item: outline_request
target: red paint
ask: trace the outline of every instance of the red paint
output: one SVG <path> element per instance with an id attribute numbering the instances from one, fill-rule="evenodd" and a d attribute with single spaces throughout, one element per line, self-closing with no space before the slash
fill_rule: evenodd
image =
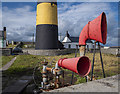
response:
<path id="1" fill-rule="evenodd" d="M 100 43 L 106 44 L 107 34 L 107 25 L 106 16 L 104 12 L 102 14 L 92 21 L 89 21 L 88 23 L 83 29 L 80 34 L 79 39 L 79 45 L 86 45 L 86 41 L 87 39 L 96 40 L 98 42 L 102 42 Z"/>
<path id="2" fill-rule="evenodd" d="M 65 59 L 60 59 L 58 62 L 58 66 L 72 71 L 78 74 L 83 77 L 84 76 L 88 75 L 88 74 L 90 71 L 91 67 L 91 63 L 88 57 L 84 56 L 80 57 L 74 58 L 67 58 L 69 59 L 63 58 Z"/>

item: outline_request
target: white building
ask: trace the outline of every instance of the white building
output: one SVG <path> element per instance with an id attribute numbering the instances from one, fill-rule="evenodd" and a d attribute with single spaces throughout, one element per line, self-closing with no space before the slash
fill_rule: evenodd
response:
<path id="1" fill-rule="evenodd" d="M 66 35 L 63 40 L 62 42 L 65 48 L 76 48 L 76 45 L 80 44 L 79 43 L 79 37 L 72 37 L 68 34 L 68 30 L 66 33 Z"/>
<path id="2" fill-rule="evenodd" d="M 72 49 L 76 48 L 76 45 L 79 45 L 79 37 L 73 37 L 69 35 L 68 31 L 67 30 L 66 35 L 63 40 L 62 42 L 65 48 L 74 48 Z M 86 43 L 86 48 L 87 50 L 92 49 L 93 49 L 93 42 L 91 40 L 87 40 Z"/>
<path id="3" fill-rule="evenodd" d="M 1 32 L 0 30 L 0 48 L 6 48 L 6 28 L 5 26 Z"/>

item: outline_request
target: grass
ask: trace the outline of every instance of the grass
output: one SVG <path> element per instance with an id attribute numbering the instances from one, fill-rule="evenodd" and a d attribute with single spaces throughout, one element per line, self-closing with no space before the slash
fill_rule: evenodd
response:
<path id="1" fill-rule="evenodd" d="M 120 61 L 118 61 L 118 57 L 114 56 L 116 55 L 108 54 L 102 54 L 103 60 L 104 69 L 106 77 L 108 77 L 118 74 L 118 66 L 120 63 Z M 102 66 L 100 61 L 100 57 L 99 53 L 96 53 L 95 60 L 95 61 L 94 65 L 95 63 L 94 68 L 94 75 L 96 79 L 100 79 L 103 78 L 102 70 Z M 91 61 L 92 64 L 92 58 L 93 58 L 89 52 L 88 54 L 85 55 L 88 56 Z"/>
<path id="2" fill-rule="evenodd" d="M 15 45 L 9 44 L 7 47 L 8 48 L 13 48 L 17 46 Z"/>
<path id="3" fill-rule="evenodd" d="M 43 59 L 41 57 L 32 55 L 18 55 L 17 58 L 13 64 L 9 69 L 4 72 L 6 75 L 13 76 L 27 75 L 32 74 L 33 69 L 38 62 L 43 61 Z"/>
<path id="4" fill-rule="evenodd" d="M 35 46 L 32 44 L 27 44 L 28 47 L 25 47 L 26 44 L 25 44 L 21 47 L 24 48 L 33 48 Z M 9 48 L 13 48 L 17 46 L 18 45 L 14 45 L 10 44 L 6 47 Z"/>
<path id="5" fill-rule="evenodd" d="M 1 56 L 0 59 L 0 69 L 2 67 L 14 58 L 16 56 Z"/>
<path id="6" fill-rule="evenodd" d="M 74 53 L 72 54 L 65 55 L 55 56 L 43 56 L 27 55 L 18 55 L 17 58 L 12 66 L 7 70 L 2 74 L 4 74 L 8 76 L 12 76 L 14 77 L 24 75 L 32 75 L 33 69 L 35 66 L 37 64 L 45 59 L 46 61 L 51 62 L 53 59 L 52 67 L 54 66 L 57 61 L 61 58 L 73 58 L 75 54 Z M 117 57 L 113 55 L 107 54 L 102 54 L 103 58 L 104 67 L 106 76 L 107 77 L 118 74 L 118 64 L 120 64 L 120 62 L 119 62 Z M 103 78 L 102 73 L 99 53 L 96 53 L 95 62 L 94 70 L 94 74 L 96 79 L 100 79 Z M 85 82 L 85 78 L 79 77 L 76 73 L 75 76 L 77 79 L 78 80 L 74 83 L 76 84 Z M 92 64 L 92 62 L 93 54 L 91 53 L 87 53 L 86 56 L 88 56 L 91 61 Z M 5 61 L 5 58 L 8 58 L 8 56 L 6 56 L 2 58 L 4 58 Z M 71 75 L 71 71 L 69 74 L 66 75 L 69 76 Z M 41 68 L 43 67 L 40 64 Z M 66 70 L 64 71 L 68 71 L 70 70 Z M 4 63 L 6 62 L 4 61 L 3 61 Z M 78 55 L 79 57 L 79 52 Z M 13 57 L 12 55 L 11 58 Z M 50 66 L 49 63 L 48 65 Z"/>

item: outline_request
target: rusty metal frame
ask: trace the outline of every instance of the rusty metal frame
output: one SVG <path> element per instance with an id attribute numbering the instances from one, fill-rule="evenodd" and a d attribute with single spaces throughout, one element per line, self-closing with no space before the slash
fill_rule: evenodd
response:
<path id="1" fill-rule="evenodd" d="M 94 64 L 95 58 L 96 48 L 96 44 L 97 42 L 95 40 L 94 45 L 95 43 L 94 47 L 93 58 L 92 70 L 91 75 L 91 82 L 93 80 L 93 76 Z M 103 76 L 105 79 L 105 75 L 103 62 L 102 56 L 100 43 L 98 42 L 99 51 L 100 55 L 101 64 L 102 66 Z"/>
<path id="2" fill-rule="evenodd" d="M 102 56 L 100 43 L 98 42 L 99 49 L 101 62 L 103 74 L 104 79 L 105 78 L 105 74 L 103 62 Z"/>

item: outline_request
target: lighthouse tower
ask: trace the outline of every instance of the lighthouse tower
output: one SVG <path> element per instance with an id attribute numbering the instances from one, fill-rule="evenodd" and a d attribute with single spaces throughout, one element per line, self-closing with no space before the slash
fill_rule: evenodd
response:
<path id="1" fill-rule="evenodd" d="M 36 24 L 36 40 L 35 47 L 36 51 L 38 49 L 48 50 L 46 49 L 57 49 L 58 47 L 58 25 L 57 10 L 57 2 L 38 2 L 37 5 L 37 9 Z"/>

